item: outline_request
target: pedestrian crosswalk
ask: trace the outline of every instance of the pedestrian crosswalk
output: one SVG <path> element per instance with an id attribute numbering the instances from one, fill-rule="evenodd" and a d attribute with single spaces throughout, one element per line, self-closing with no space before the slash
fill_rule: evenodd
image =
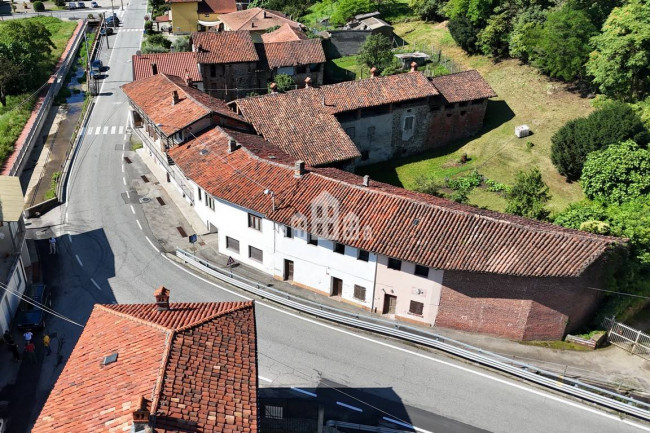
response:
<path id="1" fill-rule="evenodd" d="M 108 135 L 123 134 L 125 131 L 125 126 L 122 125 L 118 126 L 89 126 L 85 131 L 85 135 Z"/>
<path id="2" fill-rule="evenodd" d="M 140 28 L 115 28 L 114 30 L 117 32 L 144 32 L 144 29 Z"/>

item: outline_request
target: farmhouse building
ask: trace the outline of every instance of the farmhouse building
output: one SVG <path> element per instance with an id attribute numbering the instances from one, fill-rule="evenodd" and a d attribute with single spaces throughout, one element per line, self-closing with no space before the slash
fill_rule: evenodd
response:
<path id="1" fill-rule="evenodd" d="M 287 24 L 292 27 L 299 30 L 305 30 L 304 26 L 298 22 L 292 20 L 281 12 L 256 7 L 220 16 L 221 23 L 218 29 L 221 31 L 245 31 L 249 32 L 256 37 L 256 40 L 269 29 Z"/>
<path id="2" fill-rule="evenodd" d="M 129 431 L 183 432 L 187 431 L 256 433 L 258 429 L 257 375 L 257 347 L 254 302 L 194 303 L 169 303 L 169 290 L 161 286 L 155 293 L 157 303 L 145 304 L 95 305 L 79 339 L 45 404 L 32 431 L 38 433 Z"/>
<path id="3" fill-rule="evenodd" d="M 169 19 L 172 23 L 172 30 L 174 34 L 188 34 L 192 32 L 205 30 L 219 24 L 219 17 L 223 16 L 230 13 L 236 12 L 238 8 L 235 0 L 165 0 L 170 6 Z"/>

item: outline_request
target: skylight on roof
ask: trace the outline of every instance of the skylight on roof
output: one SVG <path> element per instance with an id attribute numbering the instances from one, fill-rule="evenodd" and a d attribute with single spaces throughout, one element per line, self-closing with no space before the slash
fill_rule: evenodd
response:
<path id="1" fill-rule="evenodd" d="M 118 357 L 118 353 L 116 352 L 104 357 L 103 362 L 102 360 L 102 365 L 107 365 L 116 362 Z"/>

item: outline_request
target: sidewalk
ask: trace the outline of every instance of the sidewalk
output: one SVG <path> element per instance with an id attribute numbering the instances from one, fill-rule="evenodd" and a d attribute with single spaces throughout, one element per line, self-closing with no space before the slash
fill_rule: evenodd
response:
<path id="1" fill-rule="evenodd" d="M 594 351 L 577 351 L 548 349 L 490 336 L 470 333 L 437 327 L 420 326 L 423 330 L 474 346 L 555 372 L 622 391 L 633 391 L 650 396 L 650 362 L 612 346 Z M 137 176 L 145 175 L 151 182 L 138 185 L 136 189 L 139 195 L 150 197 L 161 197 L 165 203 L 163 207 L 154 199 L 142 205 L 153 235 L 158 239 L 166 253 L 173 255 L 177 247 L 193 253 L 193 248 L 186 237 L 180 236 L 177 227 L 182 226 L 188 235 L 190 226 L 198 236 L 195 255 L 216 265 L 225 267 L 228 257 L 217 252 L 217 235 L 209 233 L 192 208 L 173 184 L 167 182 L 164 170 L 158 166 L 144 148 L 137 151 L 138 158 L 133 157 L 133 169 L 143 170 Z M 233 272 L 239 275 L 298 297 L 339 309 L 377 318 L 382 315 L 367 312 L 323 295 L 291 285 L 244 265 L 239 265 Z M 154 175 L 158 182 L 153 181 Z"/>

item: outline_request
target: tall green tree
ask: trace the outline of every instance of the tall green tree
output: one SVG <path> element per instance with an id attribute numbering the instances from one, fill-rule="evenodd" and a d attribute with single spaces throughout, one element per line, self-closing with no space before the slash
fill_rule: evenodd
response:
<path id="1" fill-rule="evenodd" d="M 391 64 L 393 57 L 391 41 L 385 36 L 381 34 L 376 34 L 368 37 L 360 50 L 357 58 L 360 63 L 370 67 L 376 67 L 381 70 Z"/>
<path id="2" fill-rule="evenodd" d="M 544 207 L 551 197 L 548 186 L 544 182 L 540 171 L 536 166 L 527 172 L 521 171 L 516 175 L 515 182 L 506 195 L 507 204 L 506 208 L 506 212 L 525 217 L 541 220 L 546 220 L 549 215 L 549 211 Z"/>
<path id="3" fill-rule="evenodd" d="M 609 96 L 625 100 L 640 100 L 650 94 L 650 3 L 644 0 L 630 0 L 625 6 L 613 9 L 603 27 L 601 34 L 594 37 L 592 43 L 595 49 L 591 54 L 586 67 L 588 73 L 594 77 L 593 82 L 598 85 L 600 91 Z"/>
<path id="4" fill-rule="evenodd" d="M 370 0 L 340 0 L 335 3 L 336 7 L 330 18 L 330 23 L 334 25 L 343 25 L 356 15 L 370 12 L 376 9 L 375 4 Z"/>

